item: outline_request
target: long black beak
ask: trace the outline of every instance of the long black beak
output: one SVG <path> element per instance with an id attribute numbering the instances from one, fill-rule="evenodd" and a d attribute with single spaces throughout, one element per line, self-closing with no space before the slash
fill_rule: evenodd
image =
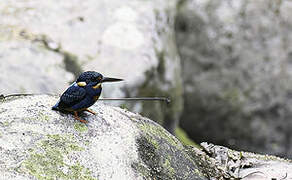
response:
<path id="1" fill-rule="evenodd" d="M 113 78 L 107 77 L 103 77 L 103 80 L 102 78 L 101 83 L 108 82 L 112 82 L 123 81 L 123 79 Z"/>

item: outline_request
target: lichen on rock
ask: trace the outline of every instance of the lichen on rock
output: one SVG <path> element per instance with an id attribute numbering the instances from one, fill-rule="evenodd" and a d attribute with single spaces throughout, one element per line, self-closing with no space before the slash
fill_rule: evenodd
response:
<path id="1" fill-rule="evenodd" d="M 51 110 L 51 106 L 57 101 L 57 97 L 45 95 L 32 95 L 30 96 L 23 96 L 11 97 L 3 100 L 0 104 L 0 109 L 5 109 L 0 115 L 0 171 L 6 179 L 49 179 L 134 179 L 195 179 L 204 179 L 197 168 L 196 162 L 192 160 L 182 144 L 172 135 L 156 123 L 139 115 L 117 107 L 106 106 L 100 102 L 91 107 L 98 114 L 80 113 L 81 117 L 87 120 L 88 124 L 82 124 L 75 119 L 72 114 L 65 114 Z"/>
<path id="2" fill-rule="evenodd" d="M 91 172 L 88 168 L 84 168 L 79 162 L 70 161 L 66 162 L 68 160 L 68 156 L 72 155 L 76 151 L 82 151 L 85 149 L 79 146 L 73 138 L 72 135 L 57 134 L 53 135 L 49 135 L 45 138 L 36 144 L 36 148 L 30 149 L 30 153 L 28 159 L 27 159 L 21 163 L 21 170 L 26 171 L 31 175 L 39 179 L 69 179 L 67 180 L 74 179 L 96 179 L 91 176 Z"/>

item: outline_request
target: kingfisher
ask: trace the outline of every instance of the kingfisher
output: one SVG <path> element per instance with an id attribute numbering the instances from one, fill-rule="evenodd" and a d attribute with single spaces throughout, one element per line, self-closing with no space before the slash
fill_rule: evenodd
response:
<path id="1" fill-rule="evenodd" d="M 63 112 L 73 112 L 76 119 L 83 123 L 87 123 L 87 121 L 80 118 L 78 115 L 79 112 L 86 111 L 91 113 L 95 115 L 96 113 L 89 109 L 88 108 L 94 104 L 98 99 L 102 91 L 102 86 L 101 84 L 105 82 L 115 82 L 124 80 L 122 79 L 106 77 L 105 77 L 101 74 L 97 72 L 93 71 L 86 71 L 81 74 L 77 79 L 61 96 L 59 100 L 52 108 L 53 110 L 57 110 Z"/>

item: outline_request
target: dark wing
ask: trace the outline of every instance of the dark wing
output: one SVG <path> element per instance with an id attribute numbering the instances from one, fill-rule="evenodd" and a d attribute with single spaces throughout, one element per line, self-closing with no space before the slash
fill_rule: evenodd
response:
<path id="1" fill-rule="evenodd" d="M 85 98 L 86 94 L 86 90 L 82 87 L 80 87 L 76 84 L 75 83 L 72 85 L 61 95 L 59 104 L 59 108 L 61 109 L 65 109 L 69 108 L 78 103 Z"/>

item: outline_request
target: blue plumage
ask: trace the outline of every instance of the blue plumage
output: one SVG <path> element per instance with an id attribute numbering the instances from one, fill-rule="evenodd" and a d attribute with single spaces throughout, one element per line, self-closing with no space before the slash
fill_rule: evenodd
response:
<path id="1" fill-rule="evenodd" d="M 82 122 L 86 123 L 87 121 L 83 120 L 79 118 L 77 112 L 83 111 L 87 111 L 92 113 L 95 114 L 95 113 L 88 109 L 91 106 L 97 101 L 100 95 L 102 90 L 101 83 L 105 82 L 109 82 L 120 81 L 123 79 L 120 79 L 104 77 L 99 73 L 92 71 L 88 71 L 83 73 L 77 78 L 77 79 L 61 96 L 59 100 L 52 108 L 54 110 L 72 112 L 74 112 L 75 118 Z"/>
<path id="2" fill-rule="evenodd" d="M 71 107 L 77 104 L 81 101 L 86 97 L 86 89 L 83 87 L 77 86 L 79 85 L 75 82 L 61 95 L 60 99 L 55 106 L 53 106 L 54 109 L 59 110 L 65 110 L 70 111 L 75 110 L 71 108 Z"/>

